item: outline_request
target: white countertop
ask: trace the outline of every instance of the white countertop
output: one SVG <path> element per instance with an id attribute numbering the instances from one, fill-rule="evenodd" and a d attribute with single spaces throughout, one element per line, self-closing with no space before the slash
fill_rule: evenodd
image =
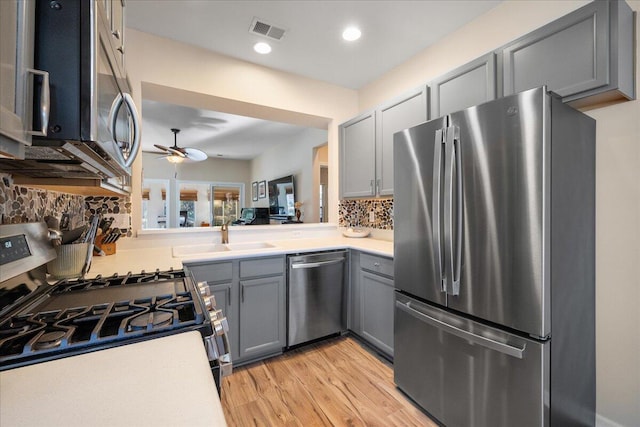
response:
<path id="1" fill-rule="evenodd" d="M 226 426 L 223 413 L 200 333 L 192 331 L 94 352 L 0 372 L 0 423 L 1 427 L 22 426 L 156 426 Z"/>
<path id="2" fill-rule="evenodd" d="M 116 254 L 102 257 L 94 256 L 88 276 L 92 277 L 98 274 L 111 275 L 115 273 L 124 274 L 128 272 L 153 271 L 157 269 L 164 270 L 171 268 L 177 269 L 182 268 L 184 262 L 191 262 L 212 261 L 239 258 L 329 250 L 342 249 L 355 249 L 393 258 L 393 242 L 371 238 L 349 238 L 341 236 L 334 237 L 304 238 L 277 240 L 265 240 L 265 242 L 274 245 L 274 247 L 251 250 L 232 251 L 220 252 L 203 255 L 178 258 L 172 256 L 172 246 L 159 246 L 143 248 L 117 250 Z"/>

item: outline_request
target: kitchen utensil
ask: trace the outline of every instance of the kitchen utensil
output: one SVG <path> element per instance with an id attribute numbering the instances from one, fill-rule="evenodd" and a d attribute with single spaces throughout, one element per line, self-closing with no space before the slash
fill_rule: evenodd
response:
<path id="1" fill-rule="evenodd" d="M 66 244 L 71 243 L 79 239 L 84 233 L 87 229 L 89 225 L 85 224 L 81 226 L 72 230 L 62 232 L 62 244 Z"/>
<path id="2" fill-rule="evenodd" d="M 62 231 L 68 231 L 70 226 L 70 215 L 66 213 L 63 213 L 60 220 L 59 229 Z"/>
<path id="3" fill-rule="evenodd" d="M 114 217 L 109 217 L 111 218 L 103 218 L 100 222 L 99 228 L 101 229 L 103 233 L 106 233 L 110 228 L 114 221 Z"/>
<path id="4" fill-rule="evenodd" d="M 85 262 L 81 275 L 83 276 L 89 271 L 93 254 L 93 247 L 101 215 L 96 214 L 91 217 L 91 224 L 87 233 L 84 238 L 85 239 L 84 243 L 89 243 L 86 253 L 86 257 Z"/>
<path id="5" fill-rule="evenodd" d="M 50 239 L 54 247 L 60 245 L 62 241 L 62 233 L 58 230 L 53 228 L 49 228 L 48 231 L 49 235 L 49 239 Z"/>

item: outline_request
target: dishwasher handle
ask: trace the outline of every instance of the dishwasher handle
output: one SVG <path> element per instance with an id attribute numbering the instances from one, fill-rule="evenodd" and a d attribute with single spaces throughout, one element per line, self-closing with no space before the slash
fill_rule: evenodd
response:
<path id="1" fill-rule="evenodd" d="M 312 262 L 292 263 L 291 266 L 292 269 L 303 269 L 314 268 L 323 266 L 336 264 L 344 262 L 345 260 L 343 257 L 338 259 L 328 260 L 329 261 Z"/>

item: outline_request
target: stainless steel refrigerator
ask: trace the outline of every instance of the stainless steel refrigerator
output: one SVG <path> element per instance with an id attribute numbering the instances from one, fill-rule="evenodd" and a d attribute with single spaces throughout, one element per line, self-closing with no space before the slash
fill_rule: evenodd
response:
<path id="1" fill-rule="evenodd" d="M 397 386 L 440 422 L 448 426 L 563 426 L 595 424 L 595 120 L 565 105 L 542 87 L 459 111 L 394 134 L 394 261 L 396 293 L 394 335 L 394 375 Z"/>

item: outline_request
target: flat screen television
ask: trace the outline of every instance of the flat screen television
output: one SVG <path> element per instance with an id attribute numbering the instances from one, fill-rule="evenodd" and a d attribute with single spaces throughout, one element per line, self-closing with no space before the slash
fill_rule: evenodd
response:
<path id="1" fill-rule="evenodd" d="M 295 215 L 295 209 L 294 204 L 295 202 L 294 179 L 293 175 L 283 177 L 268 181 L 268 191 L 270 215 L 276 215 L 291 216 Z"/>

